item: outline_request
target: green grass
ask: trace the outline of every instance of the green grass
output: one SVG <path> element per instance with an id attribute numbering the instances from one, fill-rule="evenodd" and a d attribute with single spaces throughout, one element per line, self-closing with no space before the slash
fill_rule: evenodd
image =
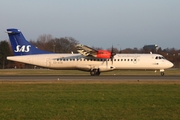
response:
<path id="1" fill-rule="evenodd" d="M 89 74 L 91 73 L 82 71 L 76 70 L 57 70 L 41 69 L 1 69 L 0 71 L 0 75 L 91 75 Z M 113 70 L 115 71 L 103 72 L 102 71 L 101 75 L 160 75 L 160 73 L 158 70 L 156 73 L 152 70 Z M 180 75 L 180 69 L 168 69 L 166 70 L 165 71 L 165 75 Z"/>
<path id="2" fill-rule="evenodd" d="M 161 84 L 157 83 L 147 83 L 149 82 L 141 83 L 142 82 L 134 83 L 91 83 L 69 82 L 42 83 L 25 82 L 0 82 L 0 120 L 24 120 L 28 119 L 39 120 L 84 120 L 123 120 L 176 120 L 180 119 L 180 84 L 176 82 L 167 83 L 165 82 Z"/>

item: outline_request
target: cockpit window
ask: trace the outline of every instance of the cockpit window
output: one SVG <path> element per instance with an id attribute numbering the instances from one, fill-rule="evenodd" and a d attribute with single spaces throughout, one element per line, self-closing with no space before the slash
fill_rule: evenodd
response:
<path id="1" fill-rule="evenodd" d="M 155 59 L 166 59 L 162 56 L 156 56 Z"/>

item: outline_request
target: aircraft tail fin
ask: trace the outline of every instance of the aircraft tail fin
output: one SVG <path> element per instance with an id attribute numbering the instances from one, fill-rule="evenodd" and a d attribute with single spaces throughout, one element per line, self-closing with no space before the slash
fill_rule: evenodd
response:
<path id="1" fill-rule="evenodd" d="M 50 52 L 42 50 L 39 49 L 27 41 L 20 30 L 12 28 L 13 29 L 7 29 L 7 31 L 10 41 L 12 48 L 13 51 L 15 56 L 21 55 L 25 55 L 40 54 L 46 54 L 50 53 Z"/>

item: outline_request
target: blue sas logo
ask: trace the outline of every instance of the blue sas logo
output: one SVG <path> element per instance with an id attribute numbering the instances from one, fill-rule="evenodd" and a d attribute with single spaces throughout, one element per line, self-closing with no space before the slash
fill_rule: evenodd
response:
<path id="1" fill-rule="evenodd" d="M 17 45 L 16 48 L 17 49 L 13 51 L 16 52 L 29 52 L 30 50 L 31 45 L 26 45 L 28 46 L 22 45 L 24 46 Z"/>

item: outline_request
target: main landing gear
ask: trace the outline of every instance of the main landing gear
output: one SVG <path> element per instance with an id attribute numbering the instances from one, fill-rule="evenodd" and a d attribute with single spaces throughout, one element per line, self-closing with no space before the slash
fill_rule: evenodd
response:
<path id="1" fill-rule="evenodd" d="M 90 75 L 93 76 L 99 76 L 100 74 L 100 73 L 99 69 L 93 69 L 90 71 Z"/>

